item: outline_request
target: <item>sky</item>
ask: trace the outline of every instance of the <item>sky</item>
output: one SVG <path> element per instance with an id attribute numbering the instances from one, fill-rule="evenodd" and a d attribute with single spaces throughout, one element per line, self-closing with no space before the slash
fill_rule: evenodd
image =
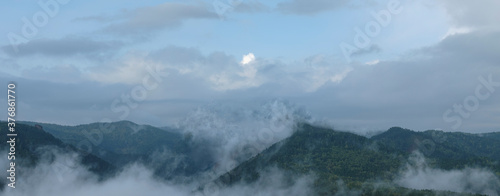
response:
<path id="1" fill-rule="evenodd" d="M 500 22 L 500 2 L 495 0 L 470 1 L 464 0 L 367 0 L 363 1 L 293 0 L 212 0 L 154 1 L 108 0 L 99 2 L 68 0 L 42 0 L 38 1 L 9 1 L 0 7 L 0 66 L 0 80 L 6 90 L 9 82 L 16 82 L 16 119 L 72 125 L 104 121 L 130 120 L 137 123 L 158 126 L 172 126 L 186 119 L 200 108 L 233 105 L 250 110 L 272 101 L 279 100 L 304 109 L 317 120 L 328 122 L 340 129 L 363 131 L 382 130 L 397 126 L 418 130 L 438 129 L 446 131 L 485 132 L 500 131 Z M 8 106 L 4 103 L 0 109 L 6 111 Z M 8 102 L 5 93 L 0 101 Z"/>

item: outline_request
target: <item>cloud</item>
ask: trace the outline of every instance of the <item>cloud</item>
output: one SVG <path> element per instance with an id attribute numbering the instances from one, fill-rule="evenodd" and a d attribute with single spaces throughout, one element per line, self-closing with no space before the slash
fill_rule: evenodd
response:
<path id="1" fill-rule="evenodd" d="M 500 2 L 495 0 L 485 0 L 478 3 L 466 0 L 441 0 L 447 12 L 451 17 L 453 24 L 457 27 L 482 28 L 493 28 L 497 30 L 500 28 L 500 26 L 498 22 L 498 18 L 500 18 L 500 14 L 497 8 L 500 7 Z"/>
<path id="2" fill-rule="evenodd" d="M 370 61 L 365 63 L 367 65 L 375 65 L 379 63 L 381 61 L 377 59 L 377 60 Z"/>
<path id="3" fill-rule="evenodd" d="M 57 149 L 48 147 L 43 147 L 38 150 L 43 150 L 45 153 L 34 167 L 27 167 L 22 160 L 17 160 L 15 169 L 26 172 L 18 172 L 16 176 L 16 189 L 6 188 L 0 191 L 0 194 L 6 196 L 22 196 L 26 195 L 49 196 L 64 196 L 68 195 L 79 196 L 97 195 L 95 196 L 116 195 L 130 196 L 143 195 L 157 196 L 166 195 L 184 196 L 195 195 L 215 196 L 222 195 L 257 195 L 261 196 L 284 195 L 311 195 L 314 177 L 312 176 L 298 176 L 291 179 L 283 171 L 276 168 L 260 171 L 260 178 L 256 182 L 249 184 L 240 183 L 230 187 L 218 187 L 200 192 L 196 189 L 214 179 L 199 179 L 193 175 L 192 180 L 187 183 L 179 183 L 172 181 L 163 180 L 156 177 L 152 170 L 146 166 L 139 163 L 133 163 L 126 166 L 117 174 L 109 178 L 102 180 L 94 173 L 89 172 L 87 168 L 79 163 L 80 158 L 76 154 L 64 153 Z M 0 160 L 2 164 L 1 169 L 5 168 L 8 162 L 5 157 Z M 290 185 L 291 180 L 294 182 Z"/>
<path id="4" fill-rule="evenodd" d="M 48 81 L 56 83 L 70 83 L 77 84 L 82 82 L 86 80 L 84 75 L 81 70 L 77 67 L 73 65 L 59 65 L 47 68 L 40 66 L 28 69 L 23 70 L 21 74 L 23 78 L 28 78 L 34 80 L 41 80 Z"/>
<path id="5" fill-rule="evenodd" d="M 119 41 L 96 41 L 88 38 L 80 37 L 66 37 L 61 39 L 37 39 L 18 46 L 18 51 L 14 51 L 11 46 L 5 46 L 1 47 L 2 51 L 6 54 L 12 57 L 17 57 L 35 55 L 42 55 L 56 57 L 66 57 L 78 55 L 83 55 L 100 56 L 104 54 L 108 54 L 121 48 L 124 44 Z"/>
<path id="6" fill-rule="evenodd" d="M 105 66 L 97 67 L 88 74 L 91 80 L 111 84 L 117 83 L 132 84 L 141 84 L 148 73 L 147 69 L 155 68 L 169 74 L 166 78 L 176 78 L 181 80 L 168 80 L 180 84 L 189 84 L 198 83 L 198 87 L 207 90 L 222 92 L 240 90 L 247 90 L 253 88 L 259 88 L 264 85 L 280 85 L 282 89 L 290 85 L 302 87 L 298 89 L 293 87 L 293 91 L 313 92 L 324 85 L 330 82 L 335 83 L 340 83 L 352 69 L 344 66 L 336 66 L 334 60 L 318 55 L 313 57 L 309 57 L 302 62 L 296 63 L 295 65 L 286 65 L 271 59 L 257 58 L 253 53 L 249 53 L 243 56 L 240 61 L 236 61 L 236 57 L 220 52 L 213 52 L 207 55 L 201 53 L 198 49 L 173 46 L 168 47 L 146 54 L 128 54 L 120 60 L 110 63 Z M 289 69 L 293 66 L 297 69 Z"/>
<path id="7" fill-rule="evenodd" d="M 235 12 L 244 13 L 251 13 L 264 12 L 269 10 L 269 8 L 268 7 L 257 0 L 246 0 L 238 4 L 234 7 Z"/>
<path id="8" fill-rule="evenodd" d="M 339 83 L 343 80 L 345 79 L 349 72 L 353 71 L 353 69 L 351 68 L 346 68 L 345 70 L 340 73 L 336 74 L 330 79 L 332 82 Z"/>
<path id="9" fill-rule="evenodd" d="M 466 27 L 461 27 L 457 28 L 455 27 L 451 27 L 443 38 L 444 39 L 450 36 L 452 36 L 458 34 L 464 34 L 469 33 L 473 31 L 473 29 Z"/>
<path id="10" fill-rule="evenodd" d="M 475 63 L 481 61 L 485 61 L 482 63 L 494 64 L 494 61 L 500 60 L 500 58 L 496 53 L 500 48 L 499 44 L 500 42 L 500 31 L 489 32 L 479 31 L 475 31 L 467 33 L 460 33 L 449 36 L 443 40 L 439 43 L 432 47 L 423 48 L 421 52 L 427 55 L 432 56 L 436 59 L 461 59 L 462 63 Z M 452 58 L 453 55 L 457 58 Z M 458 61 L 453 63 L 459 63 Z"/>
<path id="11" fill-rule="evenodd" d="M 242 61 L 240 62 L 242 65 L 246 65 L 254 61 L 255 61 L 255 57 L 253 53 L 249 53 L 248 55 L 244 55 Z"/>
<path id="12" fill-rule="evenodd" d="M 371 45 L 371 46 L 364 48 L 362 48 L 353 52 L 352 52 L 351 56 L 361 56 L 374 53 L 379 53 L 383 50 L 377 45 Z"/>
<path id="13" fill-rule="evenodd" d="M 108 62 L 107 65 L 89 68 L 90 73 L 86 75 L 87 79 L 107 84 L 127 84 L 131 85 L 136 84 L 142 84 L 146 77 L 150 77 L 151 73 L 156 72 L 161 73 L 161 77 L 166 77 L 168 74 L 162 67 L 149 60 L 145 59 L 143 55 L 135 53 L 128 53 L 121 59 L 114 61 Z"/>
<path id="14" fill-rule="evenodd" d="M 2 76 L 2 82 L 16 81 L 25 88 L 27 96 L 23 99 L 25 107 L 32 107 L 32 111 L 24 110 L 27 118 L 46 120 L 57 119 L 61 122 L 74 123 L 87 123 L 82 118 L 74 119 L 71 115 L 88 117 L 98 121 L 100 116 L 109 116 L 116 121 L 118 115 L 109 110 L 111 102 L 125 94 L 129 94 L 134 87 L 142 85 L 143 79 L 149 75 L 148 67 L 168 73 L 154 91 L 148 91 L 148 97 L 131 116 L 143 123 L 151 123 L 165 125 L 166 118 L 169 123 L 174 123 L 199 105 L 212 101 L 233 101 L 268 100 L 274 98 L 282 98 L 306 107 L 316 115 L 332 120 L 338 127 L 345 125 L 355 129 L 367 128 L 379 130 L 398 125 L 417 130 L 423 130 L 431 128 L 450 129 L 450 124 L 442 120 L 443 113 L 455 104 L 463 104 L 465 98 L 474 94 L 475 87 L 480 84 L 479 77 L 487 78 L 491 74 L 494 82 L 500 81 L 499 57 L 496 51 L 500 51 L 500 33 L 492 31 L 475 31 L 451 35 L 432 46 L 413 50 L 391 60 L 380 58 L 376 66 L 366 66 L 364 61 L 345 65 L 338 57 L 325 55 L 314 55 L 301 59 L 286 62 L 279 59 L 268 58 L 255 51 L 238 55 L 232 55 L 218 51 L 206 53 L 197 48 L 172 46 L 145 53 L 128 53 L 118 58 L 91 68 L 86 69 L 70 64 L 63 64 L 52 69 L 45 67 L 36 67 L 31 70 L 23 68 L 25 75 L 21 77 Z M 471 113 L 471 117 L 463 120 L 463 126 L 459 131 L 477 132 L 492 131 L 498 129 L 497 123 L 500 106 L 496 101 L 500 91 L 496 90 L 489 99 L 480 102 L 478 110 Z M 57 77 L 60 73 L 67 79 L 73 77 L 82 82 L 62 84 Z M 99 110 L 83 111 L 96 103 Z M 100 100 L 90 94 L 98 94 L 107 101 Z M 83 89 L 92 93 L 79 92 L 78 89 Z"/>
<path id="15" fill-rule="evenodd" d="M 349 2 L 346 0 L 338 0 L 334 1 L 328 0 L 291 0 L 283 2 L 277 4 L 277 10 L 283 13 L 288 14 L 307 15 L 311 15 L 336 9 L 346 5 Z"/>
<path id="16" fill-rule="evenodd" d="M 244 55 L 242 61 L 241 60 L 240 65 L 243 69 L 243 72 L 238 73 L 241 77 L 250 78 L 254 78 L 257 73 L 257 69 L 253 66 L 253 64 L 255 61 L 255 57 L 253 53 L 249 53 L 248 55 Z"/>
<path id="17" fill-rule="evenodd" d="M 77 196 L 94 195 L 98 196 L 111 195 L 120 195 L 129 196 L 145 194 L 155 196 L 163 195 L 167 194 L 172 195 L 188 195 L 189 191 L 183 186 L 176 187 L 155 179 L 151 171 L 141 165 L 132 165 L 126 168 L 118 175 L 110 179 L 103 181 L 99 181 L 97 176 L 86 169 L 86 167 L 77 163 L 78 158 L 73 155 L 59 152 L 56 150 L 51 150 L 44 157 L 35 167 L 29 168 L 18 165 L 18 169 L 23 169 L 30 172 L 23 172 L 20 176 L 16 176 L 19 184 L 23 184 L 23 186 L 17 186 L 16 189 L 5 189 L 1 194 L 7 196 L 37 195 L 40 196 L 55 196 L 72 195 Z M 46 157 L 53 157 L 52 160 Z"/>
<path id="18" fill-rule="evenodd" d="M 93 15 L 95 16 L 78 17 L 72 20 L 72 21 L 79 22 L 85 22 L 89 21 L 94 22 L 110 22 L 114 20 L 113 17 L 112 17 L 105 15 Z"/>
<path id="19" fill-rule="evenodd" d="M 299 66 L 304 66 L 304 69 L 300 70 L 300 74 L 288 73 L 293 76 L 293 80 L 297 83 L 291 86 L 299 86 L 303 88 L 306 92 L 311 93 L 316 91 L 320 88 L 329 83 L 329 82 L 337 84 L 343 81 L 352 70 L 353 72 L 353 68 L 348 66 L 343 66 L 335 64 L 335 60 L 330 57 L 323 55 L 315 55 L 305 58 L 303 64 Z"/>
<path id="20" fill-rule="evenodd" d="M 445 170 L 429 167 L 426 162 L 425 157 L 420 153 L 414 153 L 410 159 L 404 171 L 400 176 L 396 178 L 395 183 L 401 186 L 409 188 L 422 190 L 423 189 L 440 190 L 458 192 L 464 192 L 491 195 L 497 195 L 500 188 L 500 179 L 492 172 L 488 170 L 479 168 L 467 168 L 460 170 Z"/>
<path id="21" fill-rule="evenodd" d="M 259 179 L 255 182 L 248 184 L 240 183 L 230 187 L 219 190 L 217 195 L 231 195 L 254 196 L 271 196 L 282 195 L 293 196 L 316 195 L 313 189 L 314 179 L 315 177 L 312 175 L 308 175 L 296 177 L 292 178 L 283 171 L 279 169 L 275 168 L 271 168 L 259 172 Z"/>
<path id="22" fill-rule="evenodd" d="M 26 75 L 35 74 L 38 69 L 40 76 L 29 76 L 34 78 L 27 78 L 28 76 L 18 77 L 10 75 L 0 75 L 0 81 L 6 83 L 12 81 L 16 82 L 18 97 L 19 98 L 16 110 L 23 120 L 27 120 L 63 124 L 78 124 L 94 122 L 98 121 L 105 117 L 118 122 L 118 115 L 110 111 L 110 106 L 113 100 L 120 97 L 123 93 L 130 92 L 130 88 L 122 84 L 105 85 L 79 78 L 75 70 L 70 66 L 66 68 L 57 68 L 57 70 L 37 68 Z M 70 80 L 76 82 L 60 82 L 58 78 L 70 77 L 75 76 Z M 65 73 L 64 69 L 70 74 L 66 76 L 59 76 Z M 1 108 L 8 109 L 3 106 Z M 22 94 L 23 99 L 20 99 Z"/>
<path id="23" fill-rule="evenodd" d="M 244 70 L 238 71 L 234 76 L 231 72 L 226 72 L 218 73 L 213 75 L 209 77 L 210 82 L 214 85 L 214 89 L 222 91 L 238 89 L 242 89 L 260 86 L 263 82 L 262 80 L 256 77 L 258 70 L 255 66 L 256 65 L 255 61 L 255 57 L 253 53 L 249 53 L 248 55 L 244 55 L 242 60 L 240 63 L 240 67 Z"/>
<path id="24" fill-rule="evenodd" d="M 255 104 L 244 106 L 240 104 L 231 102 L 217 103 L 210 104 L 199 108 L 191 112 L 177 124 L 178 129 L 183 131 L 184 133 L 193 135 L 193 143 L 206 144 L 200 147 L 207 153 L 211 153 L 219 169 L 217 173 L 230 171 L 237 165 L 253 156 L 275 143 L 292 135 L 298 122 L 304 122 L 312 120 L 307 111 L 300 107 L 289 103 L 285 101 L 275 100 L 260 104 Z"/>
<path id="25" fill-rule="evenodd" d="M 116 22 L 106 27 L 105 31 L 113 33 L 129 35 L 154 32 L 159 30 L 175 28 L 181 26 L 185 21 L 193 19 L 213 19 L 217 18 L 217 14 L 209 11 L 205 5 L 201 4 L 191 4 L 175 2 L 167 2 L 159 5 L 140 8 L 129 11 L 125 11 L 121 14 L 115 17 Z"/>
<path id="26" fill-rule="evenodd" d="M 250 52 L 238 57 L 221 52 L 203 53 L 199 49 L 174 46 L 169 46 L 162 49 L 146 53 L 127 53 L 115 59 L 100 63 L 100 65 L 86 68 L 70 64 L 65 64 L 50 66 L 42 66 L 21 69 L 19 77 L 8 75 L 0 77 L 1 82 L 16 81 L 21 86 L 26 86 L 20 91 L 26 96 L 20 109 L 25 112 L 24 119 L 65 124 L 79 124 L 100 121 L 103 117 L 115 121 L 120 120 L 121 112 L 115 112 L 111 110 L 113 101 L 126 99 L 127 95 L 131 100 L 131 93 L 138 93 L 137 89 L 144 87 L 144 81 L 154 86 L 151 90 L 146 90 L 146 95 L 143 101 L 132 100 L 134 108 L 129 108 L 131 112 L 127 119 L 142 123 L 164 126 L 168 123 L 174 123 L 201 104 L 205 104 L 209 101 L 262 100 L 267 100 L 277 97 L 284 97 L 312 93 L 324 86 L 330 84 L 338 84 L 347 78 L 348 67 L 339 67 L 334 65 L 334 60 L 324 57 L 318 57 L 287 64 L 280 61 L 258 57 Z M 150 72 L 159 73 L 160 80 L 156 82 Z M 136 109 L 135 103 L 139 104 Z"/>
<path id="27" fill-rule="evenodd" d="M 494 51 L 500 51 L 500 41 L 498 32 L 477 32 L 451 35 L 435 45 L 408 52 L 393 60 L 379 60 L 377 66 L 366 66 L 362 64 L 351 64 L 354 70 L 337 85 L 326 85 L 318 90 L 312 95 L 300 100 L 299 104 L 304 104 L 318 115 L 333 120 L 339 128 L 343 124 L 352 129 L 364 129 L 361 127 L 367 127 L 383 129 L 396 125 L 400 125 L 417 130 L 424 130 L 432 128 L 440 128 L 446 130 L 451 130 L 451 125 L 443 120 L 443 113 L 455 104 L 463 104 L 465 98 L 474 94 L 476 87 L 482 83 L 477 78 L 492 76 L 494 82 L 500 81 L 499 57 Z M 470 118 L 463 119 L 463 126 L 458 131 L 476 132 L 497 130 L 499 127 L 485 122 L 497 122 L 496 114 L 490 108 L 500 109 L 500 105 L 494 101 L 499 95 L 496 90 L 489 99 L 481 101 L 478 110 L 470 113 Z M 419 123 L 425 121 L 425 125 Z"/>

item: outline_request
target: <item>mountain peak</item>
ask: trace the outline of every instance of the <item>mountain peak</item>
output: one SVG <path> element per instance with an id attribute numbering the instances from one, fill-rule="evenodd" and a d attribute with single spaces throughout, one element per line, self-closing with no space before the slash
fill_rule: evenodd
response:
<path id="1" fill-rule="evenodd" d="M 386 132 L 412 132 L 414 131 L 405 128 L 399 127 L 392 127 Z"/>

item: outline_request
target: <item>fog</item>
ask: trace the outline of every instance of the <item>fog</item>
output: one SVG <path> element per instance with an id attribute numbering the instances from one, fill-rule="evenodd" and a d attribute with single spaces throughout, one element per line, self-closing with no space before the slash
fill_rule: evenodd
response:
<path id="1" fill-rule="evenodd" d="M 213 104 L 201 107 L 192 112 L 185 118 L 177 124 L 177 129 L 181 131 L 184 135 L 190 135 L 191 139 L 191 144 L 200 149 L 203 154 L 210 154 L 215 164 L 214 171 L 219 174 L 230 170 L 240 163 L 248 159 L 267 148 L 273 144 L 292 135 L 296 128 L 297 123 L 304 122 L 313 123 L 314 121 L 309 112 L 302 108 L 281 100 L 275 100 L 260 104 L 243 106 L 234 104 Z"/>
<path id="2" fill-rule="evenodd" d="M 136 163 L 129 165 L 121 172 L 115 176 L 103 181 L 99 181 L 97 176 L 87 170 L 85 166 L 78 164 L 79 157 L 74 154 L 61 152 L 55 148 L 47 147 L 38 149 L 46 151 L 43 158 L 37 166 L 32 168 L 24 167 L 18 167 L 17 170 L 27 170 L 17 175 L 16 189 L 6 188 L 0 195 L 11 196 L 24 196 L 28 195 L 45 196 L 86 196 L 90 195 L 97 196 L 119 195 L 124 196 L 132 196 L 143 195 L 154 196 L 173 195 L 177 196 L 202 195 L 212 196 L 219 195 L 256 195 L 260 196 L 283 195 L 310 195 L 312 191 L 310 187 L 314 179 L 312 176 L 303 176 L 293 180 L 293 184 L 289 184 L 291 179 L 285 177 L 284 172 L 278 169 L 274 168 L 261 173 L 261 178 L 256 182 L 249 184 L 237 184 L 231 187 L 213 186 L 201 191 L 196 191 L 195 184 L 177 184 L 172 182 L 161 180 L 154 176 L 152 171 L 143 165 Z M 7 165 L 6 159 L 2 159 L 1 165 Z"/>
<path id="3" fill-rule="evenodd" d="M 418 189 L 447 190 L 445 191 L 463 192 L 476 193 L 490 195 L 498 195 L 500 192 L 500 180 L 492 171 L 481 168 L 472 168 L 468 167 L 461 170 L 445 170 L 433 168 L 428 165 L 424 156 L 420 153 L 414 153 L 410 158 L 405 168 L 404 167 L 401 174 L 395 181 L 395 183 L 401 186 L 409 188 Z"/>
<path id="4" fill-rule="evenodd" d="M 235 184 L 230 187 L 210 183 L 223 174 L 275 143 L 290 136 L 296 128 L 297 122 L 312 122 L 310 115 L 303 109 L 285 101 L 276 100 L 250 106 L 212 104 L 200 107 L 187 116 L 174 127 L 188 139 L 194 150 L 194 154 L 189 155 L 197 161 L 212 161 L 208 165 L 207 170 L 192 176 L 177 176 L 168 180 L 155 175 L 155 171 L 162 170 L 161 176 L 168 176 L 175 169 L 182 166 L 187 156 L 174 153 L 167 149 L 163 149 L 151 154 L 147 162 L 139 161 L 128 165 L 115 176 L 102 181 L 79 162 L 80 157 L 76 154 L 61 151 L 54 147 L 42 147 L 36 150 L 42 153 L 42 158 L 36 167 L 31 168 L 18 165 L 16 169 L 25 172 L 18 172 L 18 176 L 15 189 L 6 189 L 0 195 L 34 195 L 47 196 L 70 195 L 80 196 L 87 195 L 189 195 L 197 194 L 206 195 L 308 195 L 312 192 L 310 186 L 314 180 L 313 175 L 299 176 L 291 180 L 280 169 L 272 168 L 261 172 L 261 178 L 255 182 L 250 184 Z M 197 192 L 201 186 L 203 190 Z M 9 165 L 6 161 L 3 165 Z"/>
<path id="5" fill-rule="evenodd" d="M 35 167 L 26 167 L 21 160 L 17 160 L 16 189 L 5 188 L 0 195 L 13 196 L 35 195 L 40 196 L 54 196 L 121 195 L 125 196 L 146 195 L 154 196 L 159 195 L 204 195 L 208 196 L 223 195 L 243 195 L 262 196 L 281 195 L 294 196 L 314 194 L 313 184 L 316 178 L 314 172 L 307 175 L 289 177 L 286 172 L 278 168 L 271 166 L 259 171 L 260 177 L 256 182 L 250 183 L 239 182 L 229 187 L 214 182 L 217 178 L 275 143 L 292 135 L 298 123 L 304 122 L 322 126 L 331 126 L 331 124 L 316 120 L 305 110 L 285 101 L 276 100 L 260 104 L 248 106 L 225 104 L 213 104 L 201 107 L 192 112 L 175 126 L 175 130 L 184 135 L 194 149 L 194 155 L 175 154 L 168 149 L 163 149 L 151 154 L 147 162 L 141 161 L 129 164 L 113 177 L 102 180 L 85 166 L 80 164 L 80 155 L 53 147 L 41 147 L 37 149 L 42 158 Z M 460 170 L 443 170 L 430 167 L 421 153 L 413 153 L 393 182 L 399 186 L 415 189 L 428 189 L 498 195 L 500 188 L 500 180 L 492 171 L 481 168 L 467 168 Z M 167 180 L 154 174 L 160 167 L 164 173 L 159 175 L 167 176 L 182 164 L 187 156 L 199 157 L 199 161 L 211 161 L 205 170 L 192 176 L 180 176 Z M 362 191 L 348 189 L 340 179 L 337 195 L 359 195 Z M 9 164 L 4 156 L 0 161 L 2 169 Z M 384 186 L 391 186 L 384 182 L 378 182 Z"/>
<path id="6" fill-rule="evenodd" d="M 199 181 L 189 184 L 179 184 L 174 182 L 161 180 L 154 176 L 152 171 L 145 166 L 137 163 L 131 164 L 115 176 L 103 181 L 99 181 L 96 175 L 88 171 L 86 167 L 78 164 L 79 157 L 75 154 L 63 152 L 53 147 L 43 147 L 38 149 L 45 152 L 44 157 L 36 167 L 18 167 L 19 172 L 17 177 L 16 189 L 6 188 L 0 195 L 13 196 L 35 195 L 40 196 L 84 196 L 93 195 L 97 196 L 118 195 L 128 196 L 145 195 L 153 196 L 168 195 L 184 196 L 193 195 L 205 195 L 209 196 L 222 195 L 244 195 L 261 196 L 282 195 L 297 196 L 315 194 L 312 187 L 315 179 L 314 174 L 294 177 L 293 179 L 283 171 L 273 166 L 260 173 L 261 177 L 255 182 L 247 184 L 238 183 L 230 187 L 225 187 L 208 182 L 203 190 L 196 192 L 198 184 L 203 183 Z M 396 184 L 404 187 L 416 189 L 427 189 L 477 193 L 489 195 L 497 195 L 500 188 L 500 180 L 489 170 L 478 168 L 466 168 L 462 170 L 452 170 L 448 171 L 429 167 L 421 153 L 414 153 L 408 161 L 406 167 L 402 168 L 400 176 L 395 179 Z M 358 195 L 362 192 L 356 190 L 350 190 L 342 185 L 342 181 L 338 181 L 339 191 L 336 195 Z M 7 159 L 1 159 L 0 164 L 7 165 Z"/>

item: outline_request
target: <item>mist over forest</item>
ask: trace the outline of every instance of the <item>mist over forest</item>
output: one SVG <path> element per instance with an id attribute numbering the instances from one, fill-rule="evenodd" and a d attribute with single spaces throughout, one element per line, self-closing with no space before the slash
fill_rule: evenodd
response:
<path id="1" fill-rule="evenodd" d="M 380 194 L 411 195 L 496 195 L 500 192 L 499 133 L 472 134 L 456 132 L 445 132 L 436 130 L 416 131 L 395 127 L 386 131 L 362 133 L 336 129 L 327 122 L 313 118 L 305 109 L 285 101 L 274 100 L 255 108 L 211 105 L 195 110 L 176 126 L 159 128 L 126 121 L 68 126 L 35 122 L 18 122 L 19 137 L 25 139 L 19 141 L 16 189 L 7 188 L 8 179 L 3 181 L 2 195 L 156 195 L 373 195 Z M 3 157 L 1 165 L 8 165 L 8 160 Z M 82 141 L 88 141 L 91 145 L 86 147 Z"/>

